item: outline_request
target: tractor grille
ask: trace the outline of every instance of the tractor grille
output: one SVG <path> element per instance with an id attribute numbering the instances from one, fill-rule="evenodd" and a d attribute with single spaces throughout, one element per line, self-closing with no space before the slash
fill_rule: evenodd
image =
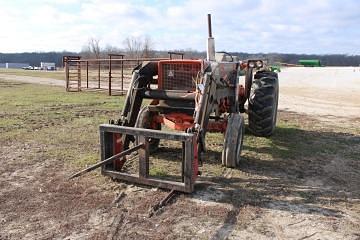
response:
<path id="1" fill-rule="evenodd" d="M 195 88 L 195 79 L 198 73 L 201 69 L 201 62 L 196 60 L 192 61 L 184 61 L 178 60 L 174 61 L 161 61 L 159 65 L 160 78 L 159 85 L 160 88 L 166 90 L 180 90 L 193 91 Z"/>

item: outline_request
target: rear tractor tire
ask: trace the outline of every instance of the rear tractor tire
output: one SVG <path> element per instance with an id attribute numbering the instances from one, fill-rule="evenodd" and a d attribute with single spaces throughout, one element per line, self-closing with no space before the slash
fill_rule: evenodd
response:
<path id="1" fill-rule="evenodd" d="M 271 136 L 274 132 L 276 126 L 278 103 L 279 88 L 278 77 L 277 73 L 266 71 L 260 71 L 255 74 L 254 79 L 255 79 L 252 84 L 249 99 L 248 109 L 249 125 L 249 129 L 255 136 L 266 137 Z"/>
<path id="2" fill-rule="evenodd" d="M 244 117 L 239 113 L 231 113 L 228 119 L 228 124 L 226 129 L 223 148 L 222 155 L 222 164 L 227 167 L 234 168 L 239 166 L 241 158 L 240 156 L 242 151 L 243 139 L 245 131 Z"/>
<path id="3" fill-rule="evenodd" d="M 135 124 L 135 127 L 139 128 L 152 129 L 157 130 L 161 130 L 161 124 L 159 123 L 154 122 L 154 117 L 159 113 L 153 112 L 151 112 L 147 106 L 142 108 L 139 112 L 137 120 Z M 151 153 L 155 152 L 158 148 L 159 147 L 160 139 L 150 138 L 149 141 L 149 149 L 150 153 Z M 136 140 L 137 144 L 139 142 L 137 138 Z"/>

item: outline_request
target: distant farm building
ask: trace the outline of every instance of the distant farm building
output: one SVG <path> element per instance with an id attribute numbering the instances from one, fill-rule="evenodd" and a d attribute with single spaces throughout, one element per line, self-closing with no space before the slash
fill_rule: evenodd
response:
<path id="1" fill-rule="evenodd" d="M 22 69 L 20 68 L 28 67 L 29 65 L 29 63 L 0 63 L 0 68 L 5 68 L 9 69 L 11 68 L 15 69 L 17 68 Z"/>
<path id="2" fill-rule="evenodd" d="M 51 62 L 41 62 L 40 64 L 40 68 L 43 70 L 50 70 L 48 71 L 56 70 L 56 66 L 55 63 Z"/>
<path id="3" fill-rule="evenodd" d="M 298 61 L 299 65 L 303 65 L 305 67 L 320 67 L 321 65 L 321 64 L 320 60 L 316 59 L 310 59 L 308 60 L 300 60 Z"/>

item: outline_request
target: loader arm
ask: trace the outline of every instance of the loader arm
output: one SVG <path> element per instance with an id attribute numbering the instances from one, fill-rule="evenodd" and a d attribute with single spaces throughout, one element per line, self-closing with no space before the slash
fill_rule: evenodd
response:
<path id="1" fill-rule="evenodd" d="M 220 62 L 220 64 L 213 64 L 213 71 L 210 72 L 210 67 L 203 75 L 201 86 L 197 86 L 197 90 L 201 96 L 198 105 L 195 109 L 194 118 L 194 125 L 193 132 L 197 132 L 198 135 L 199 153 L 206 152 L 205 138 L 207 131 L 210 118 L 211 114 L 215 113 L 219 111 L 219 103 L 221 99 L 231 99 L 231 105 L 229 111 L 234 112 L 238 111 L 238 103 L 236 100 L 236 94 L 238 82 L 238 75 L 231 76 L 233 82 L 231 86 L 223 86 L 229 83 L 224 83 L 223 79 L 217 78 L 215 72 L 217 71 L 216 68 L 223 67 Z M 227 63 L 223 63 L 223 65 L 234 65 Z"/>
<path id="2" fill-rule="evenodd" d="M 127 93 L 125 105 L 120 118 L 118 122 L 118 125 L 130 127 L 134 127 L 136 120 L 142 104 L 143 98 L 143 92 L 145 91 L 146 87 L 150 85 L 153 81 L 153 77 L 157 75 L 157 62 L 153 62 L 145 62 L 141 65 L 134 69 L 129 89 Z M 130 141 L 134 140 L 132 136 L 128 135 L 123 135 L 123 148 L 128 149 Z"/>

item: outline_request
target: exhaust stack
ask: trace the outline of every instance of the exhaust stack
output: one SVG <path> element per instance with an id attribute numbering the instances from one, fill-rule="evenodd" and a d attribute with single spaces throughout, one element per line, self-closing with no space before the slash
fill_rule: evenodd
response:
<path id="1" fill-rule="evenodd" d="M 215 61 L 215 42 L 213 37 L 212 36 L 211 16 L 211 15 L 212 14 L 208 14 L 208 33 L 207 48 L 207 60 L 210 61 Z"/>

